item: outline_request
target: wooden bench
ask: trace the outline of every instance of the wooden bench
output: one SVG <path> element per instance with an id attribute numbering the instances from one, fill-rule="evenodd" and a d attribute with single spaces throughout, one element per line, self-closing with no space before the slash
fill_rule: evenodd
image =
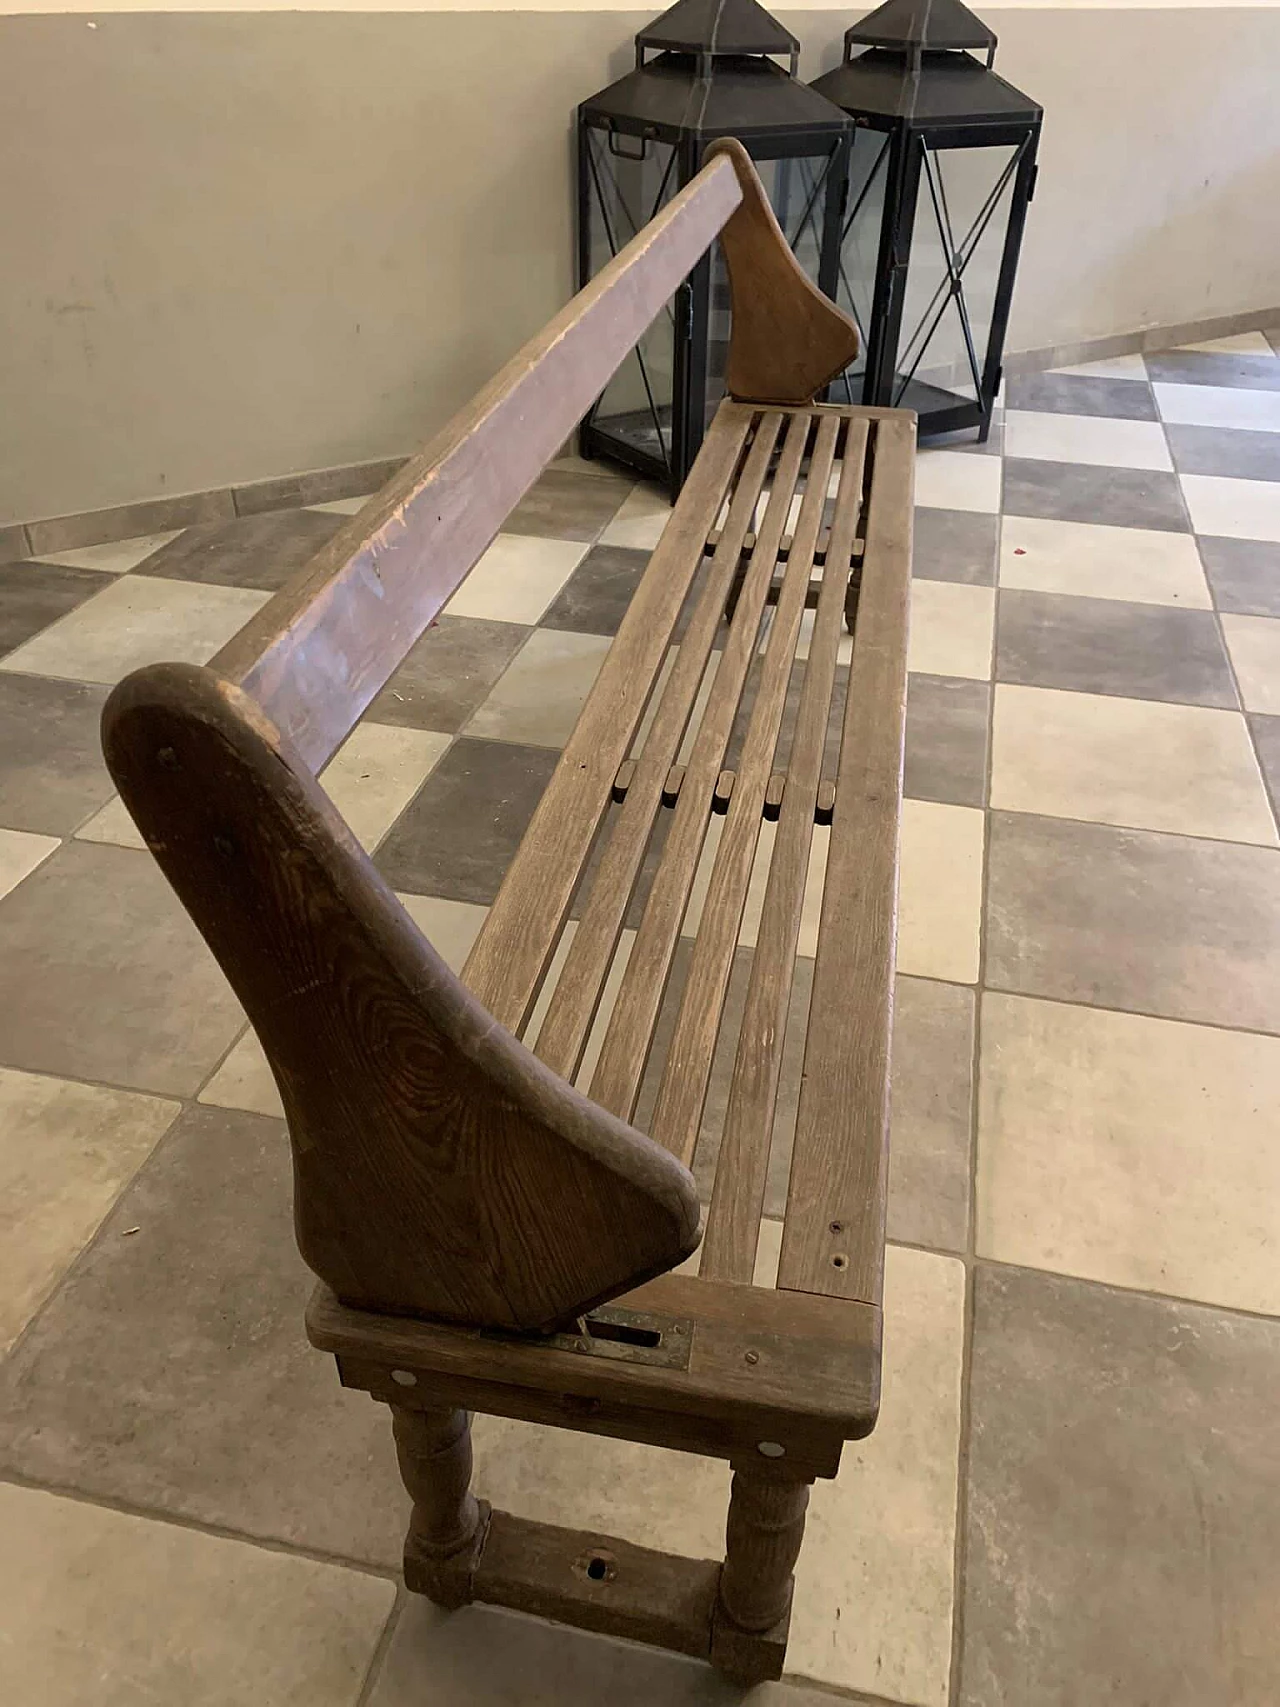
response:
<path id="1" fill-rule="evenodd" d="M 779 1675 L 810 1481 L 836 1475 L 844 1441 L 868 1434 L 877 1416 L 897 847 L 902 759 L 914 421 L 909 414 L 812 402 L 857 348 L 852 324 L 808 283 L 788 251 L 741 146 L 719 142 L 696 180 L 207 666 L 153 665 L 121 682 L 104 711 L 104 752 L 127 807 L 243 1002 L 277 1079 L 293 1146 L 297 1244 L 320 1281 L 306 1320 L 311 1342 L 336 1356 L 342 1382 L 389 1404 L 412 1512 L 404 1559 L 407 1585 L 450 1607 L 479 1599 L 700 1655 L 743 1681 Z M 422 937 L 317 784 L 315 774 L 451 595 L 630 349 L 719 233 L 732 281 L 733 334 L 724 402 L 459 980 Z M 714 1455 L 734 1468 L 723 1566 L 490 1512 L 470 1491 L 470 1411 Z M 810 860 L 826 841 L 825 876 L 795 1134 L 773 1132 Z M 700 1199 L 690 1172 L 717 1047 L 731 1063 L 727 1112 L 696 1273 L 673 1272 L 699 1245 Z M 771 1145 L 792 1146 L 776 1285 L 754 1283 Z M 725 1037 L 726 998 L 752 884 L 760 912 L 736 1033 Z M 853 635 L 842 711 L 840 648 L 846 622 Z M 642 1092 L 652 1106 L 647 1136 L 631 1123 Z"/>

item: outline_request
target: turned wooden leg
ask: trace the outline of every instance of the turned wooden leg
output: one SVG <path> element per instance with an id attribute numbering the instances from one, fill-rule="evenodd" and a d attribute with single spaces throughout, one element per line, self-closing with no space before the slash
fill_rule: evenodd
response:
<path id="1" fill-rule="evenodd" d="M 802 1544 L 809 1493 L 808 1482 L 761 1475 L 739 1468 L 734 1472 L 726 1531 L 726 1558 L 721 1572 L 712 1643 L 712 1661 L 738 1682 L 749 1684 L 781 1676 L 793 1587 L 793 1568 Z"/>
<path id="2" fill-rule="evenodd" d="M 405 1548 L 405 1585 L 444 1606 L 460 1606 L 471 1599 L 471 1578 L 487 1524 L 488 1508 L 469 1491 L 472 1461 L 469 1413 L 453 1409 L 412 1409 L 392 1405 L 393 1429 L 402 1479 L 414 1503 Z"/>

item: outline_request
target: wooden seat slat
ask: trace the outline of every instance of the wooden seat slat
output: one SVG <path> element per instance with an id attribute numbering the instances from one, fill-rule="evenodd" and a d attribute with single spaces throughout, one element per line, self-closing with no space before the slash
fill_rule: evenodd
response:
<path id="1" fill-rule="evenodd" d="M 758 840 L 788 686 L 790 682 L 814 552 L 821 527 L 840 423 L 835 415 L 818 422 L 805 490 L 779 599 L 768 634 L 760 677 L 723 833 L 720 838 L 650 1133 L 689 1166 L 693 1156 Z M 782 969 L 789 987 L 790 965 Z"/>
<path id="2" fill-rule="evenodd" d="M 662 683 L 656 714 L 644 737 L 628 786 L 626 799 L 612 826 L 575 937 L 538 1038 L 536 1052 L 547 1065 L 569 1078 L 577 1067 L 618 942 L 630 897 L 665 794 L 682 794 L 684 777 L 672 788 L 677 757 L 693 716 L 727 595 L 758 493 L 766 476 L 782 422 L 782 416 L 772 413 L 760 417 L 730 503 L 729 515 L 673 666 Z M 751 422 L 754 413 L 729 403 L 720 412 Z M 644 580 L 667 572 L 655 555 Z"/>
<path id="3" fill-rule="evenodd" d="M 515 1033 L 522 1028 L 545 972 L 581 872 L 610 798 L 619 767 L 627 755 L 695 573 L 702 564 L 707 531 L 737 471 L 753 413 L 732 407 L 718 415 L 598 675 L 572 735 L 561 754 L 525 836 L 464 968 L 463 980 L 500 1023 Z"/>
<path id="4" fill-rule="evenodd" d="M 750 1282 L 754 1269 L 801 920 L 838 657 L 846 589 L 861 509 L 867 429 L 865 422 L 851 421 L 848 425 L 822 581 L 761 916 L 738 1040 L 720 1149 L 702 1248 L 700 1272 L 710 1278 Z"/>
<path id="5" fill-rule="evenodd" d="M 843 729 L 838 793 L 832 823 L 779 1271 L 779 1286 L 880 1304 L 882 1290 L 889 1089 L 888 1061 L 893 998 L 898 842 L 906 685 L 906 634 L 910 579 L 914 437 L 912 419 L 887 416 L 876 423 L 872 480 L 866 516 L 866 544 Z"/>
<path id="6" fill-rule="evenodd" d="M 736 712 L 757 645 L 760 620 L 792 494 L 796 488 L 812 424 L 812 414 L 800 411 L 790 417 L 764 522 L 689 757 L 681 793 L 591 1083 L 590 1096 L 604 1108 L 631 1117 L 711 815 L 711 799 L 722 770 Z"/>

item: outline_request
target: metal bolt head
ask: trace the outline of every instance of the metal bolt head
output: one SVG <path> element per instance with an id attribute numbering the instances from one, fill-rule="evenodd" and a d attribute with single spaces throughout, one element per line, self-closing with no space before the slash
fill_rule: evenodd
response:
<path id="1" fill-rule="evenodd" d="M 760 1441 L 757 1448 L 758 1452 L 765 1457 L 775 1459 L 783 1457 L 786 1449 L 782 1444 L 772 1441 Z"/>
<path id="2" fill-rule="evenodd" d="M 417 1377 L 411 1372 L 397 1369 L 390 1372 L 392 1381 L 401 1386 L 412 1387 L 417 1385 Z"/>

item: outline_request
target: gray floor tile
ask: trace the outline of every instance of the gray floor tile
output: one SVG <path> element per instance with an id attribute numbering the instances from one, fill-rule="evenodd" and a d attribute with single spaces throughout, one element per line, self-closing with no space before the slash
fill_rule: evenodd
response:
<path id="1" fill-rule="evenodd" d="M 1280 616 L 1280 544 L 1265 541 L 1203 536 L 1197 536 L 1197 543 L 1215 602 L 1221 611 L 1230 613 Z"/>
<path id="2" fill-rule="evenodd" d="M 108 690 L 101 686 L 0 672 L 0 821 L 4 826 L 66 837 L 109 799 L 115 790 L 100 755 L 99 719 Z"/>
<path id="3" fill-rule="evenodd" d="M 1151 380 L 1158 383 L 1197 384 L 1214 387 L 1242 389 L 1280 390 L 1280 372 L 1274 359 L 1266 356 L 1226 352 L 1213 352 L 1184 349 L 1145 355 L 1145 363 Z"/>
<path id="4" fill-rule="evenodd" d="M 1177 475 L 1165 472 L 1120 467 L 1111 468 L 1024 458 L 1005 459 L 1004 506 L 1006 514 L 1184 532 L 1189 530 Z"/>
<path id="5" fill-rule="evenodd" d="M 462 737 L 454 743 L 380 847 L 375 863 L 395 890 L 487 904 L 492 901 L 559 757 L 553 749 Z"/>
<path id="6" fill-rule="evenodd" d="M 956 677 L 913 673 L 909 679 L 907 710 L 904 791 L 909 797 L 973 806 L 985 805 L 987 756 L 991 688 L 989 683 Z"/>
<path id="7" fill-rule="evenodd" d="M 858 1707 L 870 1698 L 784 1683 L 759 1685 L 748 1696 L 700 1661 L 475 1605 L 451 1616 L 417 1596 L 408 1596 L 366 1707 L 422 1707 L 431 1700 L 453 1707 L 587 1707 L 588 1703 L 608 1703 L 615 1707 L 736 1707 L 747 1699 L 753 1707 Z"/>
<path id="8" fill-rule="evenodd" d="M 966 1707 L 1063 1707 L 1067 1703 L 1161 1703 L 1161 1707 L 1259 1707 L 1273 1699 L 1280 1668 L 1280 1551 L 1280 1440 L 1273 1424 L 1280 1399 L 1280 1324 L 1042 1274 L 980 1267 L 976 1278 L 967 1546 L 960 1700 Z"/>
<path id="9" fill-rule="evenodd" d="M 615 546 L 597 545 L 588 553 L 541 620 L 542 627 L 605 635 L 615 635 L 649 561 L 649 553 Z"/>
<path id="10" fill-rule="evenodd" d="M 552 469 L 545 473 L 502 525 L 505 533 L 543 536 L 566 540 L 595 540 L 617 512 L 634 483 L 622 476 L 607 478 L 599 474 Z"/>
<path id="11" fill-rule="evenodd" d="M 1273 849 L 996 811 L 990 824 L 986 982 L 991 988 L 1226 1026 L 1280 1032 L 1280 852 Z"/>
<path id="12" fill-rule="evenodd" d="M 477 618 L 443 615 L 423 634 L 366 713 L 371 721 L 455 733 L 480 706 L 530 632 L 528 625 Z"/>
<path id="13" fill-rule="evenodd" d="M 1262 768 L 1274 806 L 1280 811 L 1280 716 L 1253 714 L 1248 720 L 1251 728 Z"/>
<path id="14" fill-rule="evenodd" d="M 888 1236 L 892 1239 L 947 1250 L 963 1250 L 967 1240 L 970 1193 L 974 995 L 968 988 L 902 975 L 896 979 L 892 1063 Z"/>
<path id="15" fill-rule="evenodd" d="M 921 508 L 914 512 L 912 571 L 917 578 L 960 582 L 990 586 L 995 584 L 999 522 L 998 516 L 971 511 Z"/>
<path id="16" fill-rule="evenodd" d="M 243 517 L 225 523 L 191 528 L 150 557 L 134 574 L 223 586 L 233 586 L 275 591 L 324 546 L 343 524 L 343 517 L 308 510 L 290 509 Z"/>
<path id="17" fill-rule="evenodd" d="M 9 652 L 110 584 L 106 576 L 89 570 L 24 561 L 0 563 L 0 655 Z"/>
<path id="18" fill-rule="evenodd" d="M 1005 406 L 1012 409 L 1153 421 L 1158 418 L 1150 385 L 1139 380 L 1035 372 L 1011 375 L 1006 380 Z"/>
<path id="19" fill-rule="evenodd" d="M 296 1253 L 291 1223 L 291 1169 L 284 1123 L 243 1112 L 201 1107 L 186 1109 L 126 1190 L 91 1245 L 4 1368 L 0 1460 L 9 1470 L 68 1489 L 381 1566 L 397 1564 L 406 1514 L 385 1410 L 339 1385 L 332 1361 L 307 1346 L 302 1316 L 313 1281 Z"/>
<path id="20" fill-rule="evenodd" d="M 67 842 L 0 903 L 0 1063 L 30 1070 L 179 1095 L 193 1095 L 243 1025 L 243 1015 L 227 983 L 149 854 L 100 844 Z"/>
<path id="21" fill-rule="evenodd" d="M 1238 702 L 1226 654 L 1213 612 L 1004 588 L 998 600 L 996 680 L 1089 693 L 1233 708 Z"/>
<path id="22" fill-rule="evenodd" d="M 1168 423 L 1166 433 L 1175 468 L 1181 473 L 1280 481 L 1280 433 Z"/>

